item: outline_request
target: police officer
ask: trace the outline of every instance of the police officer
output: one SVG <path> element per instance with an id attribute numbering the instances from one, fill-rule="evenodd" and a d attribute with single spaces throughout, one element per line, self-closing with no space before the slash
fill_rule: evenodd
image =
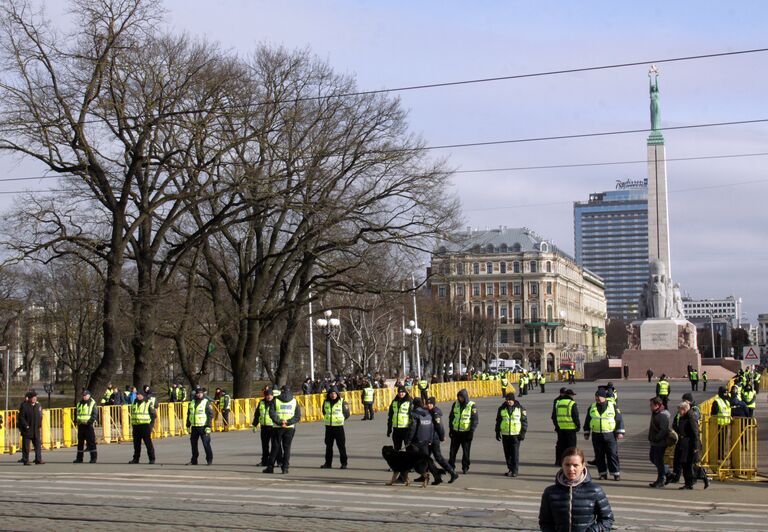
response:
<path id="1" fill-rule="evenodd" d="M 541 393 L 545 393 L 545 390 L 546 378 L 544 373 L 540 373 L 539 376 L 538 381 Z"/>
<path id="2" fill-rule="evenodd" d="M 430 451 L 436 463 L 442 467 L 451 477 L 448 483 L 452 483 L 459 477 L 441 453 L 440 443 L 445 441 L 445 430 L 442 421 L 442 413 L 439 407 L 436 406 L 436 401 L 435 397 L 429 397 L 427 401 L 427 408 L 432 418 L 434 429 L 434 436 L 430 447 Z"/>
<path id="3" fill-rule="evenodd" d="M 87 449 L 90 454 L 90 458 L 89 463 L 97 463 L 97 447 L 95 433 L 93 424 L 97 421 L 98 413 L 95 400 L 92 398 L 89 390 L 84 390 L 82 394 L 82 399 L 76 406 L 77 440 L 77 451 L 76 458 L 72 463 L 83 463 L 84 449 L 87 443 Z"/>
<path id="4" fill-rule="evenodd" d="M 347 469 L 348 458 L 346 450 L 345 439 L 344 423 L 350 414 L 348 405 L 338 393 L 338 389 L 335 386 L 330 389 L 322 406 L 323 417 L 325 426 L 325 461 L 320 468 L 328 469 L 332 468 L 333 452 L 333 444 L 336 443 L 340 457 L 341 469 Z"/>
<path id="5" fill-rule="evenodd" d="M 469 400 L 467 389 L 462 389 L 457 394 L 457 399 L 453 404 L 449 416 L 449 423 L 450 429 L 449 434 L 451 441 L 449 456 L 449 463 L 451 468 L 455 469 L 455 461 L 460 446 L 462 450 L 462 473 L 467 474 L 471 461 L 470 457 L 471 445 L 475 431 L 478 425 L 479 420 L 475 403 Z"/>
<path id="6" fill-rule="evenodd" d="M 668 399 L 670 392 L 670 384 L 665 374 L 662 374 L 657 383 L 656 390 L 656 395 L 661 398 L 665 409 L 667 409 Z"/>
<path id="7" fill-rule="evenodd" d="M 145 398 L 143 389 L 136 391 L 136 398 L 131 407 L 131 422 L 132 426 L 134 451 L 133 458 L 129 463 L 132 464 L 138 464 L 140 459 L 142 442 L 145 444 L 150 465 L 155 463 L 155 452 L 152 440 L 152 432 L 156 416 L 156 411 L 149 401 Z"/>
<path id="8" fill-rule="evenodd" d="M 716 419 L 717 427 L 718 452 L 717 461 L 723 460 L 724 454 L 729 445 L 729 429 L 732 419 L 731 405 L 726 388 L 721 385 L 718 390 L 718 394 L 712 404 L 710 415 Z"/>
<path id="9" fill-rule="evenodd" d="M 609 381 L 605 387 L 606 393 L 606 398 L 607 400 L 616 404 L 618 399 L 618 393 L 613 383 Z"/>
<path id="10" fill-rule="evenodd" d="M 703 371 L 702 376 L 703 387 L 703 391 L 706 391 L 707 389 L 708 376 L 707 371 Z"/>
<path id="11" fill-rule="evenodd" d="M 295 424 L 301 420 L 301 409 L 297 401 L 288 387 L 284 385 L 281 389 L 280 396 L 275 398 L 269 412 L 271 418 L 274 424 L 273 438 L 272 442 L 273 446 L 268 465 L 262 472 L 267 473 L 274 473 L 274 466 L 282 450 L 282 463 L 281 467 L 283 475 L 289 473 L 291 446 L 295 433 Z"/>
<path id="12" fill-rule="evenodd" d="M 528 375 L 525 371 L 520 375 L 519 380 L 519 387 L 520 395 L 523 396 L 527 395 L 528 387 Z"/>
<path id="13" fill-rule="evenodd" d="M 426 378 L 423 378 L 418 381 L 418 387 L 423 404 L 428 399 L 428 395 L 430 384 Z"/>
<path id="14" fill-rule="evenodd" d="M 509 386 L 509 382 L 508 375 L 505 371 L 501 376 L 500 380 L 501 388 L 501 397 L 505 397 L 507 393 L 507 389 Z"/>
<path id="15" fill-rule="evenodd" d="M 106 406 L 114 404 L 113 395 L 113 387 L 112 383 L 109 383 L 106 388 L 101 399 L 100 403 L 102 406 Z"/>
<path id="16" fill-rule="evenodd" d="M 587 412 L 584 424 L 584 431 L 585 439 L 589 439 L 591 434 L 595 456 L 595 460 L 600 480 L 608 479 L 608 471 L 613 475 L 614 480 L 620 480 L 620 470 L 617 440 L 623 439 L 625 433 L 621 412 L 615 404 L 606 400 L 606 390 L 601 388 L 595 393 L 595 401 L 590 407 Z"/>
<path id="17" fill-rule="evenodd" d="M 412 406 L 411 399 L 404 385 L 397 388 L 397 393 L 390 405 L 387 424 L 387 437 L 391 436 L 393 440 L 393 444 L 395 451 L 400 450 L 403 444 L 407 440 L 410 430 L 411 418 L 410 413 Z"/>
<path id="18" fill-rule="evenodd" d="M 231 405 L 231 396 L 226 392 L 228 391 L 222 389 L 218 401 L 219 411 L 221 412 L 223 428 L 224 431 L 229 431 L 229 420 Z"/>
<path id="19" fill-rule="evenodd" d="M 692 368 L 690 372 L 691 391 L 698 391 L 698 387 L 699 377 L 698 371 L 694 368 Z"/>
<path id="20" fill-rule="evenodd" d="M 414 398 L 412 404 L 411 416 L 412 420 L 407 442 L 414 445 L 418 448 L 420 454 L 428 458 L 430 454 L 430 447 L 434 439 L 435 433 L 432 415 L 423 406 L 421 398 Z M 433 477 L 432 485 L 438 485 L 442 483 L 442 479 L 441 474 L 438 470 L 433 461 L 429 458 L 428 463 L 429 471 Z M 414 481 L 424 481 L 423 477 L 419 477 Z"/>
<path id="21" fill-rule="evenodd" d="M 361 420 L 373 420 L 374 416 L 373 403 L 375 395 L 375 390 L 371 385 L 370 381 L 366 380 L 363 384 L 363 387 L 361 393 L 361 402 L 363 403 L 364 411 L 364 416 Z"/>
<path id="22" fill-rule="evenodd" d="M 563 454 L 566 449 L 577 446 L 577 434 L 581 427 L 577 405 L 573 397 L 576 393 L 570 389 L 561 388 L 560 394 L 554 402 L 551 418 L 557 434 L 555 465 L 560 466 Z"/>
<path id="23" fill-rule="evenodd" d="M 266 386 L 263 391 L 263 399 L 259 402 L 255 411 L 252 424 L 254 433 L 258 430 L 258 426 L 261 425 L 261 440 L 262 454 L 261 461 L 257 466 L 267 466 L 269 463 L 269 458 L 271 454 L 270 445 L 274 446 L 273 440 L 274 428 L 274 423 L 269 414 L 270 409 L 273 405 L 274 399 L 272 387 Z M 281 464 L 283 459 L 279 450 L 276 463 Z"/>
<path id="24" fill-rule="evenodd" d="M 144 395 L 145 399 L 146 400 L 150 403 L 153 408 L 157 408 L 157 399 L 153 392 L 151 390 L 149 385 L 144 385 L 143 388 Z"/>
<path id="25" fill-rule="evenodd" d="M 213 460 L 213 454 L 210 439 L 213 417 L 213 410 L 209 400 L 204 397 L 204 392 L 202 388 L 198 387 L 194 390 L 194 397 L 190 402 L 188 408 L 188 415 L 186 426 L 190 433 L 190 437 L 192 456 L 190 462 L 186 465 L 197 465 L 199 455 L 198 440 L 202 440 L 207 465 L 211 465 Z"/>
<path id="26" fill-rule="evenodd" d="M 524 440 L 527 429 L 527 413 L 519 402 L 515 400 L 514 393 L 507 393 L 505 400 L 499 407 L 497 412 L 495 428 L 496 440 L 502 442 L 505 459 L 508 470 L 504 475 L 510 477 L 515 477 L 518 475 L 519 453 L 520 442 Z"/>
<path id="27" fill-rule="evenodd" d="M 749 382 L 744 388 L 742 395 L 742 399 L 746 406 L 746 413 L 747 417 L 754 417 L 754 413 L 756 405 L 756 393 L 753 389 Z"/>

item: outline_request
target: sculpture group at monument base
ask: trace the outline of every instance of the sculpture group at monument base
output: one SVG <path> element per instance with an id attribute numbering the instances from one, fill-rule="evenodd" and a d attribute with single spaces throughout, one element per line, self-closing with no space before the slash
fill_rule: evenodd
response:
<path id="1" fill-rule="evenodd" d="M 651 369 L 654 374 L 654 379 L 664 374 L 671 378 L 688 378 L 688 366 L 694 367 L 701 374 L 701 358 L 698 350 L 687 348 L 682 349 L 626 349 L 622 355 L 622 366 L 628 369 L 628 379 L 645 379 L 647 370 Z"/>

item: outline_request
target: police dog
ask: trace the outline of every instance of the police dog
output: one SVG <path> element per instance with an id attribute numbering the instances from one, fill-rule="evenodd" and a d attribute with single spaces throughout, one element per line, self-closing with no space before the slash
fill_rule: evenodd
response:
<path id="1" fill-rule="evenodd" d="M 429 481 L 429 464 L 430 458 L 420 453 L 418 449 L 415 445 L 408 445 L 404 451 L 395 451 L 393 446 L 387 445 L 382 447 L 382 455 L 392 472 L 391 480 L 385 484 L 389 486 L 394 484 L 398 477 L 402 476 L 406 486 L 410 486 L 411 482 L 408 474 L 412 470 L 420 474 L 423 479 L 421 485 L 422 488 L 426 487 Z"/>

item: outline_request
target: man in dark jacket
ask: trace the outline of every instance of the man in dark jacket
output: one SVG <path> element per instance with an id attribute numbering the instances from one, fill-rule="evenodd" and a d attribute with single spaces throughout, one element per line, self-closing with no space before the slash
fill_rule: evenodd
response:
<path id="1" fill-rule="evenodd" d="M 467 475 L 471 463 L 470 454 L 473 437 L 479 422 L 477 408 L 474 402 L 469 400 L 467 389 L 462 389 L 457 394 L 457 399 L 453 404 L 449 416 L 449 435 L 451 442 L 449 456 L 449 463 L 451 467 L 455 469 L 455 459 L 460 447 L 462 450 L 462 473 Z"/>
<path id="2" fill-rule="evenodd" d="M 82 394 L 82 400 L 77 404 L 75 409 L 77 429 L 77 451 L 76 458 L 72 463 L 83 463 L 84 452 L 84 448 L 87 444 L 87 449 L 90 454 L 90 459 L 89 463 L 97 463 L 97 448 L 94 425 L 98 417 L 98 410 L 89 390 L 84 390 Z"/>
<path id="3" fill-rule="evenodd" d="M 190 402 L 188 408 L 188 415 L 186 423 L 186 427 L 190 433 L 191 453 L 191 460 L 187 465 L 198 465 L 199 450 L 198 441 L 201 440 L 203 445 L 207 464 L 211 466 L 213 459 L 213 455 L 210 437 L 213 419 L 213 409 L 209 400 L 204 397 L 204 390 L 199 387 L 194 390 L 194 397 Z"/>
<path id="4" fill-rule="evenodd" d="M 252 424 L 254 433 L 258 430 L 258 426 L 261 425 L 261 442 L 262 454 L 261 461 L 257 466 L 267 466 L 269 462 L 269 458 L 271 454 L 271 450 L 270 445 L 274 446 L 272 439 L 274 431 L 274 424 L 269 414 L 274 401 L 273 390 L 268 386 L 263 389 L 263 398 L 258 404 L 255 410 Z M 282 460 L 281 451 L 278 451 L 277 464 L 282 464 Z"/>
<path id="5" fill-rule="evenodd" d="M 428 468 L 433 477 L 432 485 L 438 485 L 442 483 L 442 477 L 435 464 L 430 458 L 430 447 L 435 435 L 433 420 L 432 415 L 423 406 L 421 398 L 413 398 L 411 414 L 412 421 L 407 443 L 415 445 L 418 449 L 420 454 L 428 458 Z M 415 481 L 424 481 L 423 477 L 419 477 Z"/>
<path id="6" fill-rule="evenodd" d="M 439 407 L 436 406 L 436 401 L 435 397 L 429 397 L 427 401 L 427 408 L 432 418 L 434 429 L 434 436 L 430 447 L 430 451 L 436 463 L 446 471 L 451 477 L 448 483 L 453 483 L 458 477 L 454 468 L 452 468 L 441 452 L 440 443 L 445 441 L 445 429 L 442 422 L 442 413 Z"/>
<path id="7" fill-rule="evenodd" d="M 621 413 L 616 404 L 606 400 L 606 390 L 600 387 L 595 395 L 595 402 L 589 408 L 583 425 L 585 439 L 590 439 L 591 434 L 593 447 L 595 454 L 595 460 L 600 480 L 608 479 L 608 473 L 612 474 L 615 481 L 620 481 L 620 466 L 617 441 L 623 439 L 625 430 Z"/>
<path id="8" fill-rule="evenodd" d="M 397 392 L 395 397 L 391 403 L 388 414 L 387 427 L 387 437 L 392 437 L 394 449 L 399 451 L 403 444 L 407 439 L 410 431 L 412 402 L 404 385 L 397 388 Z"/>
<path id="9" fill-rule="evenodd" d="M 325 460 L 321 468 L 328 469 L 332 468 L 333 452 L 333 446 L 335 442 L 339 451 L 341 468 L 346 470 L 348 461 L 346 449 L 346 443 L 344 425 L 345 420 L 349 418 L 350 414 L 348 405 L 344 399 L 340 396 L 336 387 L 332 387 L 329 391 L 322 407 L 325 429 Z"/>
<path id="10" fill-rule="evenodd" d="M 275 398 L 270 408 L 269 414 L 274 424 L 272 450 L 269 462 L 263 473 L 274 473 L 274 466 L 280 453 L 282 452 L 282 474 L 289 473 L 290 458 L 292 441 L 295 434 L 295 424 L 301 420 L 301 409 L 297 401 L 288 387 L 284 385 L 281 389 L 280 396 Z"/>
<path id="11" fill-rule="evenodd" d="M 581 427 L 577 405 L 573 397 L 575 393 L 572 389 L 561 388 L 559 396 L 554 400 L 551 417 L 557 436 L 555 465 L 560 466 L 563 453 L 566 449 L 573 447 L 577 447 L 577 434 Z"/>
<path id="12" fill-rule="evenodd" d="M 17 423 L 21 436 L 22 442 L 22 463 L 25 465 L 31 465 L 29 461 L 29 454 L 30 444 L 34 445 L 35 458 L 34 463 L 40 465 L 46 463 L 42 460 L 41 433 L 43 412 L 41 406 L 37 401 L 37 393 L 33 390 L 28 392 L 25 397 L 25 401 L 20 405 Z"/>
<path id="13" fill-rule="evenodd" d="M 133 459 L 128 463 L 133 464 L 138 464 L 140 460 L 142 441 L 146 448 L 149 460 L 149 464 L 155 464 L 155 451 L 151 436 L 154 425 L 157 415 L 156 410 L 150 401 L 146 400 L 144 394 L 143 390 L 136 392 L 136 398 L 130 408 L 134 450 Z"/>
<path id="14" fill-rule="evenodd" d="M 649 459 L 655 465 L 657 472 L 657 477 L 656 481 L 649 484 L 652 488 L 662 488 L 671 481 L 672 475 L 664 460 L 665 451 L 668 445 L 668 437 L 670 433 L 671 425 L 671 416 L 664 406 L 664 402 L 659 396 L 650 399 L 650 405 L 651 417 L 648 438 L 650 445 Z"/>
<path id="15" fill-rule="evenodd" d="M 692 489 L 697 479 L 701 479 L 704 483 L 704 489 L 709 488 L 709 480 L 705 472 L 697 465 L 701 446 L 699 431 L 698 420 L 693 416 L 693 412 L 690 405 L 687 401 L 682 401 L 678 407 L 678 413 L 676 417 L 677 423 L 677 432 L 679 437 L 675 451 L 676 455 L 679 459 L 685 483 L 680 489 Z"/>
<path id="16" fill-rule="evenodd" d="M 528 425 L 527 422 L 527 414 L 520 403 L 516 401 L 513 393 L 508 393 L 497 411 L 495 427 L 496 440 L 502 442 L 505 459 L 508 470 L 504 475 L 510 477 L 515 477 L 518 475 L 519 453 L 520 442 L 524 440 Z"/>

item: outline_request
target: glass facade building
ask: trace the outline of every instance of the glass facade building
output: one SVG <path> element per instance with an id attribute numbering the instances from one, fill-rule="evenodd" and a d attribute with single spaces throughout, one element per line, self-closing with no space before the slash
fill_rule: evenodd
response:
<path id="1" fill-rule="evenodd" d="M 598 274 L 604 280 L 608 319 L 631 320 L 637 318 L 638 304 L 643 285 L 647 281 L 649 260 L 648 241 L 648 218 L 647 187 L 634 184 L 629 188 L 590 194 L 588 202 L 574 202 L 575 253 L 577 264 Z"/>

